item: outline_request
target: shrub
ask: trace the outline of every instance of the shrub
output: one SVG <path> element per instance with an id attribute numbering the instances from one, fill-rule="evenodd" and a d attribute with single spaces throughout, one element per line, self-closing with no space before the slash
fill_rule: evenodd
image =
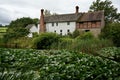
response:
<path id="1" fill-rule="evenodd" d="M 84 40 L 89 39 L 93 39 L 94 37 L 92 33 L 90 32 L 84 32 L 84 33 L 77 37 L 76 39 L 83 39 Z"/>
<path id="2" fill-rule="evenodd" d="M 36 32 L 32 33 L 33 35 L 33 37 L 38 37 L 38 33 Z"/>
<path id="3" fill-rule="evenodd" d="M 72 48 L 78 51 L 80 51 L 90 54 L 96 55 L 97 51 L 101 49 L 101 48 L 113 46 L 113 43 L 111 41 L 103 39 L 99 40 L 100 39 L 89 39 L 85 40 L 76 40 L 74 44 L 76 45 Z"/>
<path id="4" fill-rule="evenodd" d="M 113 44 L 110 40 L 104 39 L 98 40 L 100 39 L 84 39 L 86 40 L 80 39 L 74 39 L 66 38 L 62 38 L 62 40 L 57 44 L 52 45 L 51 49 L 59 49 L 57 50 L 63 49 L 73 51 L 78 51 L 79 52 L 80 51 L 90 54 L 96 55 L 97 51 L 101 49 L 101 48 L 108 47 L 112 47 L 113 45 Z"/>
<path id="5" fill-rule="evenodd" d="M 67 34 L 72 38 L 75 38 L 80 35 L 80 31 L 78 30 L 76 30 L 72 33 Z"/>
<path id="6" fill-rule="evenodd" d="M 99 36 L 103 38 L 111 39 L 115 45 L 115 46 L 120 47 L 120 23 L 111 23 L 113 24 L 106 25 L 102 31 L 101 35 Z"/>
<path id="7" fill-rule="evenodd" d="M 72 41 L 75 40 L 68 37 L 65 38 L 64 36 L 62 39 L 61 37 L 58 43 L 54 43 L 51 47 L 51 49 L 64 49 L 71 50 L 70 46 L 71 47 L 70 45 L 74 42 Z"/>
<path id="8" fill-rule="evenodd" d="M 5 43 L 3 40 L 3 47 L 8 48 L 31 48 L 32 46 L 32 38 L 26 37 L 20 37 L 22 38 L 15 39 L 11 39 Z"/>
<path id="9" fill-rule="evenodd" d="M 41 33 L 40 35 L 33 40 L 33 47 L 39 49 L 50 49 L 50 47 L 54 42 L 57 43 L 58 42 L 60 37 L 58 37 L 60 36 L 54 33 Z"/>

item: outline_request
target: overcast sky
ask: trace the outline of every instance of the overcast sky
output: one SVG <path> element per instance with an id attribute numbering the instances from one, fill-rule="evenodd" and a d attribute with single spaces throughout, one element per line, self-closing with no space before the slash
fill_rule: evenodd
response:
<path id="1" fill-rule="evenodd" d="M 28 17 L 35 18 L 39 18 L 40 14 L 40 9 L 43 9 L 41 8 L 49 10 L 54 13 L 62 14 L 69 13 L 74 13 L 75 11 L 75 6 L 77 6 L 78 5 L 80 10 L 78 11 L 83 12 L 87 12 L 89 8 L 93 1 L 96 1 L 94 0 L 0 0 L 0 24 L 6 25 L 10 23 L 11 20 L 14 20 L 21 17 Z M 110 0 L 112 1 L 114 6 L 117 8 L 118 8 L 118 12 L 120 12 L 120 0 Z"/>

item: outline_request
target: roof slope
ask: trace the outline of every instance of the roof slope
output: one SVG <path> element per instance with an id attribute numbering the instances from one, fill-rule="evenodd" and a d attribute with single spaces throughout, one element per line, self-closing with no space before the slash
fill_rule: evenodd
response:
<path id="1" fill-rule="evenodd" d="M 45 22 L 60 22 L 73 21 L 77 21 L 82 14 L 83 13 L 74 14 L 76 13 L 72 14 L 68 14 L 56 15 L 54 15 L 45 17 Z"/>
<path id="2" fill-rule="evenodd" d="M 73 21 L 77 22 L 90 21 L 95 21 L 102 20 L 103 16 L 104 16 L 104 12 L 102 11 L 97 11 L 95 12 L 82 13 L 74 14 L 76 13 L 71 14 L 67 14 L 57 15 L 47 16 L 44 18 L 46 23 L 53 22 L 62 22 Z"/>
<path id="3" fill-rule="evenodd" d="M 35 24 L 30 24 L 26 26 L 26 29 L 31 29 L 34 25 L 36 28 Z"/>
<path id="4" fill-rule="evenodd" d="M 81 18 L 80 17 L 79 21 L 95 21 L 102 20 L 103 16 L 104 16 L 104 12 L 102 11 L 95 11 L 97 12 L 92 12 L 84 13 L 83 17 L 82 15 Z"/>

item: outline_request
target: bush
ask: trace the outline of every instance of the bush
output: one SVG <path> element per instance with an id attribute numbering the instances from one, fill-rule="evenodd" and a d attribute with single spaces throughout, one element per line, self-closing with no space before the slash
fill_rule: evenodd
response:
<path id="1" fill-rule="evenodd" d="M 38 37 L 39 36 L 37 32 L 32 33 L 33 35 L 33 37 Z"/>
<path id="2" fill-rule="evenodd" d="M 120 80 L 120 64 L 114 61 L 107 59 L 102 58 L 100 57 L 96 57 L 91 55 L 80 53 L 64 51 L 48 51 L 34 50 L 26 49 L 28 50 L 22 49 L 0 49 L 0 71 L 0 80 L 39 80 Z"/>
<path id="3" fill-rule="evenodd" d="M 58 43 L 54 43 L 51 47 L 51 49 L 64 49 L 71 50 L 71 46 L 70 46 L 73 42 L 74 39 L 67 37 L 64 37 L 60 38 L 60 39 Z"/>
<path id="4" fill-rule="evenodd" d="M 79 36 L 80 35 L 80 31 L 78 30 L 76 30 L 72 33 L 67 34 L 72 38 L 75 38 Z"/>
<path id="5" fill-rule="evenodd" d="M 84 40 L 89 39 L 93 39 L 94 37 L 92 33 L 90 32 L 84 32 L 84 33 L 77 37 L 76 39 L 83 39 Z"/>
<path id="6" fill-rule="evenodd" d="M 97 39 L 85 39 L 87 40 L 77 39 L 63 38 L 62 39 L 58 44 L 52 45 L 52 47 L 50 48 L 55 49 L 59 49 L 57 50 L 63 49 L 71 51 L 78 51 L 79 52 L 80 51 L 90 54 L 96 55 L 97 51 L 101 49 L 101 48 L 108 47 L 112 47 L 113 45 L 113 44 L 110 40 L 102 39 L 101 40 Z"/>
<path id="7" fill-rule="evenodd" d="M 106 25 L 104 29 L 103 29 L 101 34 L 100 37 L 104 38 L 111 39 L 115 45 L 115 46 L 120 47 L 120 23 L 111 23 L 113 24 Z"/>
<path id="8" fill-rule="evenodd" d="M 60 36 L 54 33 L 41 33 L 40 35 L 33 40 L 33 47 L 39 49 L 50 49 L 50 46 L 54 43 L 58 43 L 59 41 Z"/>
<path id="9" fill-rule="evenodd" d="M 31 48 L 32 46 L 32 38 L 24 37 L 20 37 L 22 38 L 15 39 L 11 39 L 5 43 L 4 40 L 2 46 L 6 48 Z"/>

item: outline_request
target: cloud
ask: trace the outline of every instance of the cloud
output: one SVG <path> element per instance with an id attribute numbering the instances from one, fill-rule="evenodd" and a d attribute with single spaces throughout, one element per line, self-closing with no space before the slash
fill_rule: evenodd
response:
<path id="1" fill-rule="evenodd" d="M 0 24 L 3 23 L 1 24 L 6 24 L 10 23 L 11 20 L 14 20 L 18 18 L 24 17 L 39 18 L 40 16 L 40 9 L 46 9 L 51 11 L 51 12 L 60 14 L 73 13 L 75 12 L 75 6 L 77 6 L 78 4 L 80 11 L 81 12 L 85 12 L 89 10 L 89 8 L 93 1 L 96 1 L 94 0 L 0 0 Z M 119 13 L 120 11 L 120 0 L 111 0 L 115 6 L 116 8 L 117 6 Z"/>
<path id="2" fill-rule="evenodd" d="M 2 22 L 3 26 L 4 24 L 8 24 L 11 20 L 11 19 L 8 13 L 9 13 L 9 11 L 3 8 L 0 8 L 1 12 L 0 10 L 0 25 Z"/>

